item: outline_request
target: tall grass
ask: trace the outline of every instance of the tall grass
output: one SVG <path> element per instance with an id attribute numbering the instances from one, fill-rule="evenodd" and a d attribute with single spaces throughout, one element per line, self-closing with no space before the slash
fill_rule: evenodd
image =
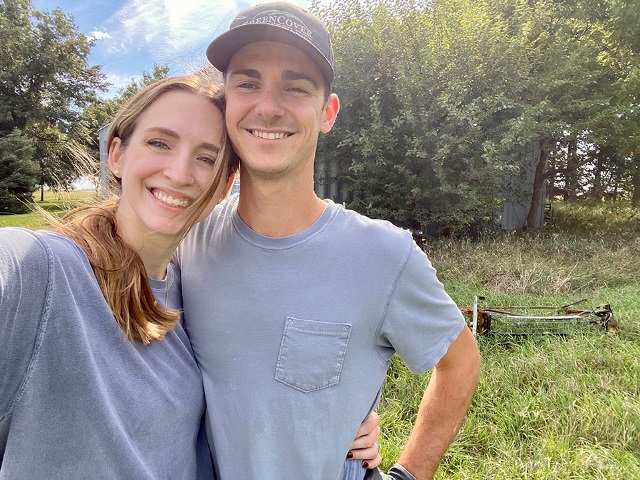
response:
<path id="1" fill-rule="evenodd" d="M 554 210 L 554 223 L 538 231 L 502 233 L 474 241 L 438 240 L 429 245 L 429 256 L 446 288 L 458 305 L 471 306 L 475 295 L 486 296 L 485 303 L 497 305 L 563 305 L 586 297 L 586 309 L 601 303 L 610 303 L 620 330 L 614 334 L 588 328 L 568 336 L 478 337 L 483 362 L 480 382 L 463 428 L 444 458 L 436 478 L 475 479 L 630 479 L 640 477 L 640 214 L 632 208 L 597 204 L 558 204 Z M 396 459 L 410 430 L 422 394 L 430 375 L 412 376 L 400 360 L 394 358 L 384 387 L 381 405 L 383 467 L 388 468 Z"/>

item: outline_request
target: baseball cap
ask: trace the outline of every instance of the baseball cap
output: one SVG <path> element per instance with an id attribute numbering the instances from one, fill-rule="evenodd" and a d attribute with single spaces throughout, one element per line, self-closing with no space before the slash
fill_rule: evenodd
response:
<path id="1" fill-rule="evenodd" d="M 207 49 L 207 57 L 214 67 L 221 71 L 225 72 L 232 57 L 239 49 L 250 43 L 258 41 L 272 41 L 285 43 L 299 48 L 309 56 L 319 67 L 329 85 L 334 80 L 334 57 L 329 33 L 323 23 L 315 16 L 300 7 L 287 2 L 272 2 L 257 5 L 240 12 L 231 23 L 229 30 L 213 40 Z"/>

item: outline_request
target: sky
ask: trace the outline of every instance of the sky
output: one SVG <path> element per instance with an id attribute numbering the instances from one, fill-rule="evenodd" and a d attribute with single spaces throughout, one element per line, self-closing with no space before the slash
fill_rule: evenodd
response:
<path id="1" fill-rule="evenodd" d="M 80 32 L 96 40 L 89 59 L 89 65 L 99 65 L 112 87 L 102 96 L 109 97 L 115 95 L 134 78 L 139 79 L 143 71 L 152 72 L 154 63 L 168 65 L 172 75 L 191 73 L 209 64 L 204 52 L 212 39 L 227 30 L 235 15 L 240 11 L 256 3 L 265 3 L 261 0 L 31 0 L 36 10 L 53 10 L 57 8 L 72 16 Z M 309 7 L 311 0 L 289 0 L 305 9 Z"/>

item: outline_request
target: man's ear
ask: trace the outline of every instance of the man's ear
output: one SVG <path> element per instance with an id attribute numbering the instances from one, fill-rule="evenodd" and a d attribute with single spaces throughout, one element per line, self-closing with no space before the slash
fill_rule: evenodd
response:
<path id="1" fill-rule="evenodd" d="M 108 164 L 110 169 L 118 179 L 121 175 L 122 169 L 122 156 L 121 141 L 119 137 L 114 137 L 110 144 L 108 155 Z"/>
<path id="2" fill-rule="evenodd" d="M 328 133 L 332 128 L 336 120 L 340 106 L 338 97 L 335 93 L 331 93 L 324 107 L 323 115 L 320 130 L 323 133 Z"/>
<path id="3" fill-rule="evenodd" d="M 221 198 L 221 200 L 225 198 L 228 194 L 230 190 L 231 189 L 235 179 L 235 175 L 233 175 L 229 180 L 227 185 L 225 189 Z"/>

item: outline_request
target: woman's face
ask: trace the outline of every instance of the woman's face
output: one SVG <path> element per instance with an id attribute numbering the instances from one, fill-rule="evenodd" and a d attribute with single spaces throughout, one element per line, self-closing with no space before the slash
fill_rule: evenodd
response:
<path id="1" fill-rule="evenodd" d="M 219 109 L 208 100 L 199 95 L 184 91 L 170 91 L 162 95 L 138 117 L 133 133 L 127 145 L 123 147 L 119 139 L 115 138 L 109 147 L 109 167 L 121 180 L 122 191 L 117 214 L 119 230 L 124 237 L 133 242 L 151 233 L 169 236 L 181 236 L 191 214 L 187 209 L 205 192 L 214 174 L 214 165 L 220 161 L 218 154 L 223 140 L 223 116 Z M 204 218 L 218 201 L 226 185 L 220 185 L 215 194 L 198 220 Z"/>

